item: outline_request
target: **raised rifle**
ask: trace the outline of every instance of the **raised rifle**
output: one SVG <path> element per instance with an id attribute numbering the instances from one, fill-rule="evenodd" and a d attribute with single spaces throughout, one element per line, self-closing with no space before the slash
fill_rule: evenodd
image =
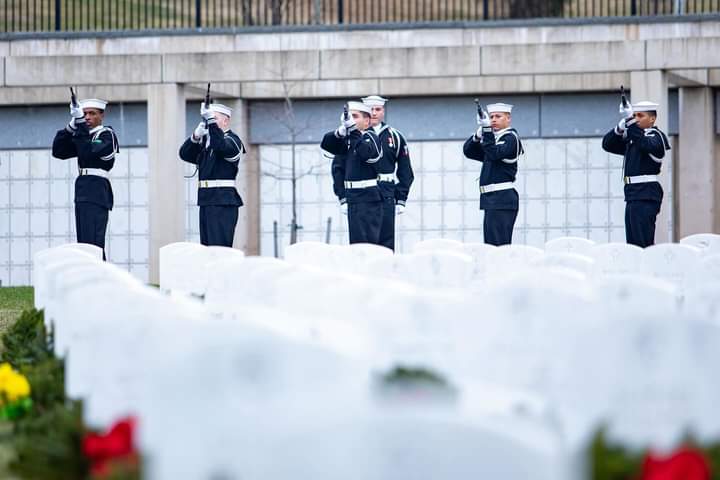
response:
<path id="1" fill-rule="evenodd" d="M 629 104 L 625 93 L 624 87 L 622 84 L 620 88 L 621 99 L 621 103 L 622 109 L 623 109 L 627 108 Z"/>
<path id="2" fill-rule="evenodd" d="M 70 88 L 69 86 L 71 97 L 71 104 L 76 107 L 79 106 L 76 93 L 73 88 L 72 85 Z"/>
<path id="3" fill-rule="evenodd" d="M 478 115 L 481 117 L 482 117 L 483 113 L 481 104 L 479 98 L 475 98 L 474 101 L 476 105 Z"/>

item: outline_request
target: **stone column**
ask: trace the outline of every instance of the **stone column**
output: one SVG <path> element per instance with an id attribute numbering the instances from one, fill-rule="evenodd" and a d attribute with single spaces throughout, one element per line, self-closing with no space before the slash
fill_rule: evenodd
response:
<path id="1" fill-rule="evenodd" d="M 679 145 L 675 175 L 676 190 L 675 195 L 676 214 L 675 229 L 677 239 L 696 233 L 708 233 L 714 231 L 714 220 L 717 215 L 714 186 L 715 182 L 715 145 L 713 93 L 711 88 L 702 87 L 698 88 L 679 88 Z"/>
<path id="2" fill-rule="evenodd" d="M 167 244 L 185 240 L 185 198 L 183 172 L 183 162 L 179 161 L 178 150 L 185 138 L 185 98 L 183 85 L 175 84 L 156 84 L 148 86 L 148 151 L 149 165 L 148 192 L 150 240 L 149 251 L 149 278 L 151 283 L 159 283 L 159 248 Z"/>
<path id="3" fill-rule="evenodd" d="M 667 134 L 669 121 L 668 94 L 668 80 L 666 72 L 658 70 L 640 71 L 631 72 L 630 96 L 633 103 L 645 100 L 656 102 L 660 105 L 656 125 Z M 655 241 L 659 243 L 673 242 L 673 204 L 670 194 L 672 186 L 672 175 L 675 171 L 672 160 L 674 156 L 671 150 L 663 162 L 660 178 L 660 182 L 665 193 L 660 212 L 657 218 Z"/>
<path id="4" fill-rule="evenodd" d="M 234 247 L 243 250 L 246 255 L 258 255 L 260 238 L 260 198 L 259 193 L 260 175 L 258 149 L 249 143 L 250 134 L 248 101 L 240 99 L 226 101 L 228 106 L 233 109 L 233 116 L 231 122 L 231 128 L 242 140 L 247 150 L 247 154 L 243 162 L 239 167 L 239 171 L 236 183 L 239 192 L 245 205 L 239 210 L 238 223 L 235 232 Z"/>

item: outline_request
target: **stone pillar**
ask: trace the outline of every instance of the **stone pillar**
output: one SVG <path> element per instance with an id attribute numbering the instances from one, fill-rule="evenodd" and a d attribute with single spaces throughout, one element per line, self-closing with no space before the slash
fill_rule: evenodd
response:
<path id="1" fill-rule="evenodd" d="M 231 122 L 231 128 L 242 140 L 247 150 L 247 154 L 242 165 L 239 165 L 239 171 L 236 183 L 239 192 L 245 205 L 239 210 L 238 223 L 235 232 L 234 247 L 243 250 L 246 255 L 258 255 L 260 238 L 260 198 L 259 194 L 260 176 L 258 148 L 249 144 L 249 109 L 247 100 L 238 99 L 227 101 L 227 105 L 233 109 L 233 116 Z"/>
<path id="2" fill-rule="evenodd" d="M 696 233 L 714 232 L 714 220 L 717 215 L 714 186 L 715 182 L 715 146 L 713 93 L 711 88 L 701 87 L 699 88 L 679 88 L 679 148 L 675 173 L 675 182 L 676 188 L 675 197 L 676 213 L 675 230 L 677 239 Z"/>
<path id="3" fill-rule="evenodd" d="M 156 84 L 148 86 L 148 149 L 149 167 L 148 190 L 150 242 L 149 249 L 149 278 L 151 283 L 159 283 L 159 248 L 170 243 L 185 240 L 185 198 L 183 172 L 183 162 L 179 161 L 178 150 L 185 138 L 185 101 L 184 88 L 177 84 Z"/>
<path id="4" fill-rule="evenodd" d="M 630 98 L 633 103 L 645 100 L 656 102 L 660 105 L 656 125 L 667 134 L 669 121 L 668 94 L 668 80 L 666 72 L 658 70 L 640 71 L 631 72 Z M 660 177 L 660 182 L 665 193 L 660 212 L 657 218 L 655 241 L 659 243 L 673 242 L 673 202 L 670 195 L 672 184 L 672 175 L 675 171 L 672 160 L 674 156 L 671 151 L 664 161 Z"/>

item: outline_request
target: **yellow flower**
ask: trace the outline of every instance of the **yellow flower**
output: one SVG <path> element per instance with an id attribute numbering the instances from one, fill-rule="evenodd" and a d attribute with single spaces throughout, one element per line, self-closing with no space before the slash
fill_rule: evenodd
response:
<path id="1" fill-rule="evenodd" d="M 26 377 L 12 369 L 9 363 L 3 363 L 0 367 L 0 392 L 2 399 L 11 403 L 30 394 L 30 385 Z"/>
<path id="2" fill-rule="evenodd" d="M 7 380 L 14 372 L 10 364 L 6 362 L 0 365 L 0 385 L 6 382 Z"/>
<path id="3" fill-rule="evenodd" d="M 9 402 L 13 402 L 17 400 L 30 394 L 30 384 L 24 376 L 20 374 L 15 374 L 7 383 L 5 386 L 5 391 Z"/>

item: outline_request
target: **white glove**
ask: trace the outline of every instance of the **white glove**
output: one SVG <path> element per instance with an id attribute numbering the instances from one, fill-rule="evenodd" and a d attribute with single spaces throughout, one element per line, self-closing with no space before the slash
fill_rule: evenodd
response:
<path id="1" fill-rule="evenodd" d="M 633 117 L 634 116 L 634 112 L 631 104 L 629 103 L 628 102 L 627 106 L 623 106 L 622 101 L 619 106 L 619 113 L 625 118 Z"/>
<path id="2" fill-rule="evenodd" d="M 400 204 L 396 204 L 396 207 L 395 212 L 396 210 L 396 215 L 400 215 L 404 214 L 405 210 L 405 205 Z"/>
<path id="3" fill-rule="evenodd" d="M 626 119 L 624 118 L 620 120 L 616 127 L 616 132 L 620 134 L 624 133 L 624 132 L 626 129 Z"/>
<path id="4" fill-rule="evenodd" d="M 636 121 L 633 117 L 627 117 L 629 118 L 624 118 L 620 120 L 616 128 L 618 132 L 618 133 L 622 134 L 628 127 L 637 122 Z"/>
<path id="5" fill-rule="evenodd" d="M 346 203 L 342 203 L 340 206 L 341 213 L 346 216 L 348 215 L 348 204 Z"/>
<path id="6" fill-rule="evenodd" d="M 341 124 L 337 129 L 336 128 L 335 135 L 340 138 L 344 137 L 347 135 L 347 131 L 343 124 L 342 126 Z"/>
<path id="7" fill-rule="evenodd" d="M 477 123 L 480 127 L 484 127 L 486 128 L 491 126 L 491 124 L 490 119 L 488 114 L 485 110 L 481 110 L 481 113 L 476 114 L 476 119 Z"/>
<path id="8" fill-rule="evenodd" d="M 214 112 L 207 108 L 206 107 L 204 102 L 201 103 L 200 112 L 201 116 L 206 120 L 214 119 Z"/>
<path id="9" fill-rule="evenodd" d="M 347 133 L 351 132 L 357 128 L 356 125 L 354 118 L 350 114 L 346 120 L 343 112 L 340 119 L 341 125 L 345 129 L 346 133 Z"/>
<path id="10" fill-rule="evenodd" d="M 71 102 L 70 107 L 70 115 L 75 119 L 83 118 L 84 117 L 84 113 L 82 109 L 79 105 L 73 105 Z"/>
<path id="11" fill-rule="evenodd" d="M 198 141 L 208 134 L 208 130 L 206 126 L 204 121 L 201 121 L 197 126 L 194 131 L 192 135 L 194 140 Z"/>

